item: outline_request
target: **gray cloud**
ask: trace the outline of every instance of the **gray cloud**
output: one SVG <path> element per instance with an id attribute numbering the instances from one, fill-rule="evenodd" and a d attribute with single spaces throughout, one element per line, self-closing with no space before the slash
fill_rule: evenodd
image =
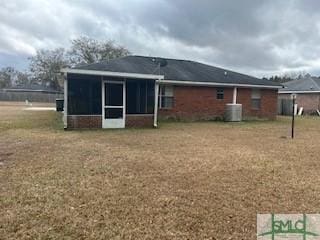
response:
<path id="1" fill-rule="evenodd" d="M 230 0 L 204 0 L 200 1 L 166 0 L 122 0 L 114 1 L 94 0 L 67 1 L 59 0 L 55 1 L 35 0 L 13 0 L 5 2 L 0 8 L 0 66 L 6 66 L 5 58 L 10 59 L 7 64 L 23 66 L 27 56 L 33 55 L 38 48 L 66 47 L 71 39 L 81 35 L 86 35 L 101 39 L 113 39 L 118 43 L 127 47 L 135 54 L 182 58 L 200 61 L 260 76 L 290 71 L 298 71 L 303 70 L 318 74 L 320 67 L 319 46 L 320 34 L 320 2 L 316 0 L 265 0 L 261 1 L 251 0 L 234 1 Z"/>

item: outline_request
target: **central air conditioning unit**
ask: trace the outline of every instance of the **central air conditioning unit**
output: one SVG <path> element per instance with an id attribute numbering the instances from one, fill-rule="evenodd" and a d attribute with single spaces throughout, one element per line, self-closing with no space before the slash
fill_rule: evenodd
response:
<path id="1" fill-rule="evenodd" d="M 242 104 L 226 104 L 225 115 L 224 117 L 225 121 L 230 122 L 238 122 L 242 121 Z"/>

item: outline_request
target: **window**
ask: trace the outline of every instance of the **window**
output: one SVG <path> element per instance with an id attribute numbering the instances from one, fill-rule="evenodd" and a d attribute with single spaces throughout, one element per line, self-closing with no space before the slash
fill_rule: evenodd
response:
<path id="1" fill-rule="evenodd" d="M 252 89 L 251 98 L 251 105 L 253 109 L 258 109 L 256 110 L 260 109 L 261 105 L 261 93 L 259 89 Z"/>
<path id="2" fill-rule="evenodd" d="M 216 99 L 220 99 L 220 100 L 224 99 L 224 89 L 222 88 L 217 88 L 216 91 Z"/>
<path id="3" fill-rule="evenodd" d="M 173 94 L 173 86 L 160 86 L 159 100 L 159 104 L 160 108 L 167 109 L 171 109 L 173 106 L 174 99 Z"/>

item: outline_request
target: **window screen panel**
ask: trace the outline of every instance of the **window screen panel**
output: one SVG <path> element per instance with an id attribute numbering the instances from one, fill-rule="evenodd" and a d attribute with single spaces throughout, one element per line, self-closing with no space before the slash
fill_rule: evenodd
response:
<path id="1" fill-rule="evenodd" d="M 123 106 L 123 84 L 111 83 L 106 83 L 105 86 L 105 105 L 108 106 Z"/>
<path id="2" fill-rule="evenodd" d="M 155 97 L 155 86 L 153 82 L 148 82 L 147 85 L 147 112 L 145 113 L 149 114 L 153 114 L 154 112 L 154 107 L 155 101 L 154 103 Z"/>
<path id="3" fill-rule="evenodd" d="M 123 109 L 121 108 L 105 108 L 105 119 L 122 119 L 123 117 Z"/>
<path id="4" fill-rule="evenodd" d="M 139 98 L 140 96 L 139 103 L 140 103 L 139 108 L 139 112 L 144 113 L 146 113 L 146 106 L 147 98 L 147 94 L 146 90 L 147 92 L 146 82 L 144 81 L 145 82 L 141 82 L 139 86 L 140 88 L 140 94 Z"/>
<path id="5" fill-rule="evenodd" d="M 154 81 L 146 80 L 128 80 L 126 83 L 126 113 L 129 114 L 152 114 L 154 111 Z"/>
<path id="6" fill-rule="evenodd" d="M 82 75 L 74 75 L 70 74 L 70 77 L 68 74 L 68 115 L 101 115 L 102 111 L 101 84 L 101 79 L 94 76 Z"/>

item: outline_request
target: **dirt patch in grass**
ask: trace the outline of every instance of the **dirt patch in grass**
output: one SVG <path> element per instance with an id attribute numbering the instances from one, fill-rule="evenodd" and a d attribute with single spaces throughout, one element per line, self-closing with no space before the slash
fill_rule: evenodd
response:
<path id="1" fill-rule="evenodd" d="M 0 110 L 0 157 L 4 163 L 0 167 L 0 238 L 7 239 L 256 239 L 256 214 L 273 212 L 282 213 L 310 213 L 319 212 L 320 200 L 319 154 L 320 134 L 319 118 L 306 118 L 297 120 L 296 139 L 292 140 L 280 136 L 290 136 L 290 119 L 284 118 L 270 122 L 247 122 L 236 124 L 210 122 L 192 123 L 161 123 L 159 129 L 129 129 L 118 131 L 62 131 L 61 114 L 53 112 L 34 112 L 22 111 L 20 106 L 1 105 Z"/>

